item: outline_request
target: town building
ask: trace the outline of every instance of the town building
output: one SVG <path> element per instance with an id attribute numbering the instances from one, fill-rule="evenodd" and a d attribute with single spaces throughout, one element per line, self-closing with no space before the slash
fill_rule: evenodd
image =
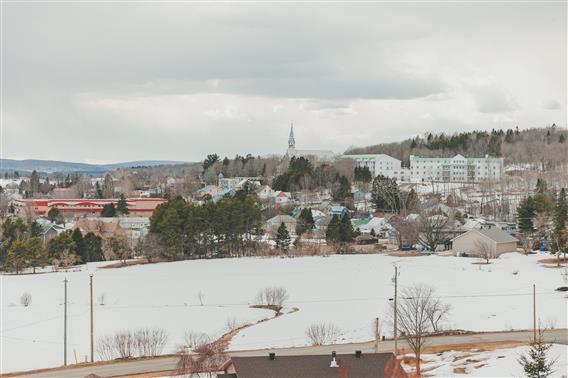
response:
<path id="1" fill-rule="evenodd" d="M 117 207 L 119 199 L 114 199 L 19 199 L 12 202 L 17 214 L 21 216 L 46 216 L 50 209 L 57 208 L 63 216 L 67 217 L 82 216 L 98 216 L 105 205 L 112 203 Z M 161 198 L 127 198 L 126 201 L 129 212 L 127 216 L 133 216 L 150 217 L 157 206 L 167 201 Z"/>
<path id="2" fill-rule="evenodd" d="M 381 175 L 401 181 L 428 182 L 434 181 L 439 182 L 475 182 L 499 180 L 503 173 L 504 163 L 503 158 L 486 156 L 482 157 L 465 157 L 459 154 L 452 157 L 423 157 L 411 155 L 409 167 L 403 167 L 401 161 L 388 155 L 382 154 L 363 154 L 361 155 L 344 155 L 343 157 L 355 160 L 358 167 L 367 167 L 374 176 Z"/>
<path id="3" fill-rule="evenodd" d="M 349 158 L 354 160 L 358 167 L 367 167 L 373 176 L 384 175 L 382 176 L 394 178 L 400 175 L 401 167 L 401 161 L 386 154 L 363 154 L 361 155 L 344 155 L 344 158 Z"/>
<path id="4" fill-rule="evenodd" d="M 359 350 L 352 354 L 337 354 L 333 351 L 331 355 L 310 355 L 280 356 L 270 352 L 267 357 L 256 356 L 252 357 L 233 357 L 221 366 L 222 374 L 217 374 L 218 378 L 306 378 L 347 377 L 352 378 L 391 377 L 404 378 L 408 376 L 393 353 L 363 353 Z"/>
<path id="5" fill-rule="evenodd" d="M 476 229 L 478 228 L 474 228 L 452 239 L 452 250 L 457 254 L 466 254 L 472 256 L 482 256 L 487 248 L 491 258 L 495 258 L 504 253 L 511 252 L 515 252 L 517 248 L 518 239 L 497 227 Z"/>
<path id="6" fill-rule="evenodd" d="M 333 151 L 329 150 L 300 150 L 296 149 L 293 125 L 291 125 L 288 141 L 288 148 L 285 154 L 289 157 L 314 157 L 320 160 L 333 160 L 336 155 Z"/>
<path id="7" fill-rule="evenodd" d="M 452 157 L 443 158 L 441 157 L 422 157 L 410 155 L 410 177 L 416 181 L 464 182 L 494 181 L 501 178 L 503 171 L 503 158 L 489 157 L 491 156 L 467 158 L 459 154 Z"/>

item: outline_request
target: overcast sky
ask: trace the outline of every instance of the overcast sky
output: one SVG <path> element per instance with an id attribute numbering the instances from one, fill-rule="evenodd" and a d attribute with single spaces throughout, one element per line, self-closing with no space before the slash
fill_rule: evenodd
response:
<path id="1" fill-rule="evenodd" d="M 426 132 L 449 132 L 479 129 L 544 126 L 554 123 L 566 126 L 567 79 L 566 74 L 566 3 L 534 3 L 508 4 L 425 3 L 329 4 L 214 4 L 4 3 L 2 16 L 3 106 L 2 156 L 6 158 L 35 158 L 97 163 L 147 159 L 196 161 L 213 152 L 223 155 L 284 153 L 290 122 L 294 121 L 297 148 L 342 151 L 349 147 L 396 141 Z"/>

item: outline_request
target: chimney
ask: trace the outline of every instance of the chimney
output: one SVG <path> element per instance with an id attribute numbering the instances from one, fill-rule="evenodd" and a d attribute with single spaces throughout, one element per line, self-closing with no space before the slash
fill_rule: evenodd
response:
<path id="1" fill-rule="evenodd" d="M 268 356 L 269 360 L 275 360 L 276 356 L 277 355 L 273 352 L 270 352 Z"/>
<path id="2" fill-rule="evenodd" d="M 355 357 L 358 358 L 362 358 L 362 351 L 360 350 L 356 350 L 355 353 Z"/>
<path id="3" fill-rule="evenodd" d="M 336 352 L 334 351 L 332 351 L 332 359 L 330 364 L 330 368 L 338 368 L 339 366 L 336 360 Z"/>

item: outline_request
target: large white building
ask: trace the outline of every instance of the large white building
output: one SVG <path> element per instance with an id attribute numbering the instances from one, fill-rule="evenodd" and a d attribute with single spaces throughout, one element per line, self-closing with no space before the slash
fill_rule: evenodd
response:
<path id="1" fill-rule="evenodd" d="M 388 155 L 382 154 L 365 154 L 361 155 L 344 155 L 344 157 L 354 159 L 358 167 L 367 167 L 374 176 L 381 175 L 388 177 L 399 177 L 401 170 L 401 161 Z"/>
<path id="2" fill-rule="evenodd" d="M 497 158 L 488 156 L 467 158 L 459 154 L 457 156 L 444 158 L 438 157 L 422 157 L 410 155 L 410 177 L 416 181 L 466 182 L 490 181 L 499 180 L 503 172 L 503 158 Z"/>
<path id="3" fill-rule="evenodd" d="M 300 150 L 296 149 L 294 135 L 293 124 L 290 129 L 290 132 L 288 140 L 288 148 L 285 154 L 290 157 L 314 157 L 321 160 L 330 160 L 334 159 L 336 154 L 330 150 Z"/>
<path id="4" fill-rule="evenodd" d="M 362 167 L 366 167 L 376 176 L 381 175 L 403 181 L 417 181 L 422 182 L 427 181 L 450 182 L 469 182 L 490 181 L 499 180 L 503 172 L 503 158 L 497 158 L 488 156 L 480 157 L 467 158 L 459 154 L 453 157 L 422 157 L 410 155 L 410 167 L 402 167 L 401 161 L 388 155 L 382 154 L 367 154 L 365 155 L 344 155 L 344 158 L 350 158 L 356 161 L 357 166 Z"/>

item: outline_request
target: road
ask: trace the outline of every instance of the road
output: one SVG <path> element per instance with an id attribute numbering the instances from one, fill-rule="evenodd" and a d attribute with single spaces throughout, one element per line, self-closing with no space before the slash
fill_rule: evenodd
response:
<path id="1" fill-rule="evenodd" d="M 113 377 L 136 374 L 175 370 L 178 358 L 170 356 L 144 360 L 116 362 L 89 366 L 61 368 L 48 370 L 31 374 L 21 373 L 18 377 L 55 377 L 60 378 L 83 377 L 92 373 L 102 377 Z M 429 338 L 428 346 L 445 346 L 485 342 L 528 342 L 532 336 L 532 331 L 509 331 L 505 332 L 482 333 L 448 336 L 438 336 Z M 329 354 L 333 351 L 340 353 L 353 353 L 356 349 L 365 352 L 374 352 L 374 342 L 364 342 L 363 343 L 341 344 L 313 347 L 313 346 L 242 351 L 230 351 L 229 356 L 253 356 L 266 355 L 269 351 L 281 355 L 322 354 Z M 568 345 L 568 329 L 549 330 L 545 335 L 545 341 Z M 394 341 L 388 340 L 379 343 L 379 351 L 392 351 L 394 347 Z M 399 340 L 399 348 L 405 348 L 406 344 Z"/>

